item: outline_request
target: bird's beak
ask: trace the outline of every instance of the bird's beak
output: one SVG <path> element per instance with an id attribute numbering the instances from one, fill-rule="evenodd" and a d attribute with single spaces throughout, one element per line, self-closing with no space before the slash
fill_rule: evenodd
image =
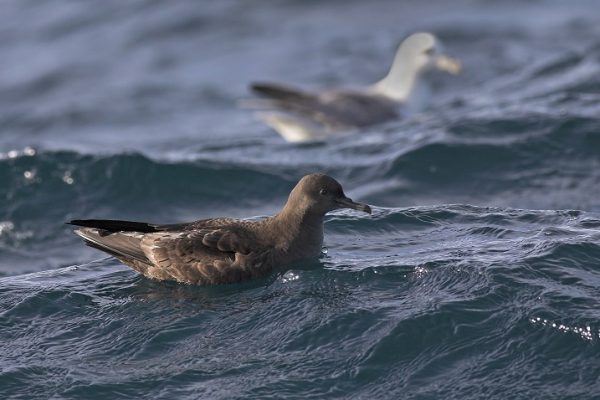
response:
<path id="1" fill-rule="evenodd" d="M 443 55 L 439 55 L 435 60 L 435 65 L 437 69 L 447 72 L 451 74 L 456 75 L 460 74 L 462 70 L 462 65 L 459 60 Z"/>
<path id="2" fill-rule="evenodd" d="M 358 211 L 362 211 L 371 214 L 372 211 L 369 205 L 362 203 L 355 202 L 349 198 L 348 197 L 344 197 L 336 200 L 337 205 L 341 208 L 348 208 L 353 209 Z"/>

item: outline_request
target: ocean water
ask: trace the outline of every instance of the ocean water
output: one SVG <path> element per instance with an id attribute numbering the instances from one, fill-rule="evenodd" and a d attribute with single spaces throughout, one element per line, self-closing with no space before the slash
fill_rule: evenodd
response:
<path id="1" fill-rule="evenodd" d="M 600 399 L 600 17 L 598 1 L 426 1 L 269 1 L 226 0 L 207 4 L 191 1 L 119 1 L 87 2 L 6 0 L 0 16 L 0 399 L 202 398 L 553 399 Z M 269 277 L 247 283 L 203 288 L 148 280 L 100 252 L 84 246 L 64 222 L 73 218 L 115 218 L 167 223 L 216 216 L 254 217 L 275 214 L 300 176 L 317 170 L 337 177 L 351 197 L 373 205 L 373 216 L 343 211 L 330 214 L 325 221 L 325 249 L 320 260 L 279 268 Z M 306 87 L 359 86 L 382 77 L 401 38 L 417 30 L 431 30 L 441 38 L 448 53 L 462 60 L 465 69 L 461 77 L 435 76 L 435 94 L 428 112 L 332 140 L 300 145 L 287 143 L 236 104 L 248 97 L 247 84 L 254 80 L 288 82 Z"/>

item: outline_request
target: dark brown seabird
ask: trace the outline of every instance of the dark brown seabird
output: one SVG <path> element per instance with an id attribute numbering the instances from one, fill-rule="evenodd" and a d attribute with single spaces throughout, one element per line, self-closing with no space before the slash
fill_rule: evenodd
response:
<path id="1" fill-rule="evenodd" d="M 172 280 L 183 283 L 202 285 L 209 285 L 239 282 L 268 275 L 275 266 L 290 264 L 303 259 L 319 257 L 323 242 L 323 218 L 327 212 L 345 207 L 371 213 L 371 208 L 365 204 L 354 202 L 344 194 L 342 187 L 335 179 L 323 174 L 312 174 L 303 177 L 291 192 L 285 206 L 277 215 L 256 221 L 227 218 L 215 218 L 180 224 L 162 225 L 116 220 L 72 220 L 69 224 L 82 226 L 74 232 L 82 237 L 86 244 L 110 254 L 146 277 L 158 280 Z"/>

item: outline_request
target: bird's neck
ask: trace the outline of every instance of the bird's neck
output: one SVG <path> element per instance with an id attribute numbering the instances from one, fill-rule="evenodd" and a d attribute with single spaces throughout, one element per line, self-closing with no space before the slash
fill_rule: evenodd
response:
<path id="1" fill-rule="evenodd" d="M 385 96 L 393 100 L 412 106 L 411 102 L 416 106 L 423 102 L 423 97 L 429 92 L 427 82 L 422 78 L 423 72 L 419 69 L 412 65 L 401 65 L 396 59 L 387 75 L 382 79 L 371 86 L 372 92 L 381 95 Z"/>
<path id="2" fill-rule="evenodd" d="M 277 247 L 281 252 L 285 262 L 293 262 L 299 259 L 319 256 L 321 251 L 323 242 L 323 224 L 324 216 L 309 212 L 298 208 L 285 207 L 282 211 L 272 219 L 272 223 L 274 227 L 273 231 L 277 234 L 273 239 Z"/>

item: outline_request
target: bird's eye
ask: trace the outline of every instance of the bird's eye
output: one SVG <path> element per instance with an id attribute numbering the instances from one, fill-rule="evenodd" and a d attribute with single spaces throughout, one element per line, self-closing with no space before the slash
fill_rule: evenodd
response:
<path id="1" fill-rule="evenodd" d="M 433 54 L 434 52 L 434 48 L 432 47 L 429 48 L 423 51 L 424 54 L 429 56 Z"/>
<path id="2" fill-rule="evenodd" d="M 326 188 L 323 188 L 319 191 L 320 195 L 327 195 L 328 192 Z"/>

